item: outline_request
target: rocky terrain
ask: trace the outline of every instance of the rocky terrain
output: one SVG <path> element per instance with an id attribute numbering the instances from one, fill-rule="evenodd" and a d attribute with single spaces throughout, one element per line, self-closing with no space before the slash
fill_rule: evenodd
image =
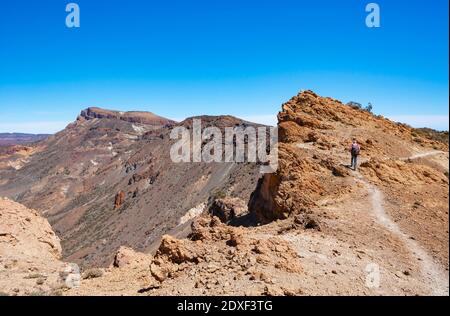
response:
<path id="1" fill-rule="evenodd" d="M 59 239 L 53 231 L 47 220 L 41 217 L 38 213 L 8 199 L 4 198 L 0 198 L 0 293 L 8 295 L 32 295 L 46 292 L 50 292 L 59 287 L 62 283 L 60 276 L 60 272 L 64 272 L 66 267 L 64 263 L 59 260 L 61 256 L 61 247 Z"/>
<path id="2" fill-rule="evenodd" d="M 62 131 L 31 147 L 18 147 L 0 156 L 0 196 L 6 196 L 29 207 L 37 210 L 48 219 L 63 244 L 63 258 L 84 267 L 107 266 L 112 262 L 115 252 L 122 246 L 128 246 L 141 251 L 155 251 L 163 234 L 186 236 L 192 218 L 205 210 L 213 196 L 232 195 L 247 201 L 259 177 L 259 168 L 256 164 L 212 163 L 172 163 L 169 154 L 174 140 L 170 140 L 170 131 L 176 124 L 172 121 L 144 112 L 117 112 L 93 108 L 82 111 L 77 120 Z M 202 117 L 205 127 L 211 124 L 228 126 L 231 121 L 233 125 L 249 124 L 234 117 Z M 188 126 L 192 120 L 188 119 L 178 124 Z"/>
<path id="3" fill-rule="evenodd" d="M 168 164 L 169 130 L 178 123 L 163 125 L 141 124 L 127 120 L 81 115 L 77 122 L 37 146 L 19 169 L 6 165 L 0 168 L 0 195 L 7 196 L 36 209 L 48 219 L 62 240 L 64 260 L 80 262 L 84 271 L 81 286 L 60 290 L 63 295 L 436 295 L 449 295 L 448 253 L 449 237 L 448 225 L 449 153 L 445 135 L 412 128 L 346 105 L 335 99 L 321 97 L 310 91 L 303 91 L 284 104 L 279 115 L 279 167 L 276 173 L 261 176 L 253 164 Z M 362 147 L 359 170 L 350 170 L 347 148 L 353 137 L 357 138 Z M 212 125 L 249 124 L 232 117 L 204 117 Z M 188 120 L 179 124 L 190 125 Z"/>

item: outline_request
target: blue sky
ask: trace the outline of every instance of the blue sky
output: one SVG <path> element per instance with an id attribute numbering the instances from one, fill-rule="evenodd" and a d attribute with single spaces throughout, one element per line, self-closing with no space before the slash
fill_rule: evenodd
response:
<path id="1" fill-rule="evenodd" d="M 65 6 L 71 1 L 53 0 L 29 0 L 25 1 L 0 1 L 0 132 L 55 132 L 76 118 L 81 109 L 92 106 L 123 110 L 146 110 L 171 118 L 178 119 L 201 114 L 229 114 L 264 123 L 273 123 L 281 104 L 302 89 L 311 89 L 324 96 L 331 96 L 346 102 L 352 100 L 365 104 L 372 101 L 375 113 L 420 126 L 448 129 L 448 80 L 449 76 L 448 1 L 444 0 L 378 0 L 381 10 L 381 28 L 367 28 L 365 6 L 372 1 L 352 0 L 272 0 L 173 0 L 169 1 L 133 0 L 122 1 L 104 0 L 78 0 L 81 12 L 81 28 L 67 29 Z"/>

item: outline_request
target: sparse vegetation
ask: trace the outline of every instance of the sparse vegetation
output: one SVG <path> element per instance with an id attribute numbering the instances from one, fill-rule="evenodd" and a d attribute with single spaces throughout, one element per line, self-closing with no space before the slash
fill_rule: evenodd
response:
<path id="1" fill-rule="evenodd" d="M 41 275 L 43 274 L 37 273 L 33 273 L 31 274 L 30 274 L 26 276 L 25 275 L 25 279 L 37 279 L 45 277 L 46 276 Z"/>
<path id="2" fill-rule="evenodd" d="M 68 167 L 64 167 L 64 169 L 63 173 L 66 175 L 70 175 L 70 169 L 69 171 Z"/>
<path id="3" fill-rule="evenodd" d="M 449 142 L 449 132 L 447 131 L 439 131 L 429 128 L 418 128 L 413 130 L 412 135 L 413 136 L 419 136 L 435 141 L 437 141 L 448 144 Z"/>
<path id="4" fill-rule="evenodd" d="M 228 194 L 224 191 L 220 189 L 218 190 L 215 192 L 214 191 L 213 198 L 216 199 L 225 198 L 227 195 Z"/>
<path id="5" fill-rule="evenodd" d="M 366 107 L 363 107 L 362 104 L 354 101 L 351 101 L 346 104 L 346 105 L 352 107 L 354 109 L 366 111 L 370 113 L 372 113 L 373 107 L 372 103 L 370 101 Z"/>
<path id="6" fill-rule="evenodd" d="M 349 102 L 345 105 L 352 107 L 354 109 L 362 109 L 362 105 L 360 103 L 352 101 Z"/>
<path id="7" fill-rule="evenodd" d="M 104 273 L 102 269 L 98 268 L 93 268 L 88 270 L 87 270 L 83 273 L 82 278 L 85 279 L 92 279 L 97 278 L 103 276 Z"/>

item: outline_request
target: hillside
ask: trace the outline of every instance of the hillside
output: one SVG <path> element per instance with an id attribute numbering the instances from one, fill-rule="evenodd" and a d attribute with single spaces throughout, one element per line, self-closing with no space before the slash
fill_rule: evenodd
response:
<path id="1" fill-rule="evenodd" d="M 280 295 L 448 295 L 448 145 L 426 135 L 419 135 L 411 128 L 345 105 L 334 99 L 320 97 L 306 90 L 285 103 L 279 115 L 280 140 L 279 169 L 275 174 L 265 175 L 259 182 L 249 204 L 250 210 L 263 226 L 235 227 L 224 224 L 206 214 L 194 221 L 189 239 L 164 238 L 155 256 L 145 256 L 128 251 L 120 252 L 117 258 L 128 259 L 108 270 L 105 276 L 85 282 L 80 288 L 66 293 L 72 295 L 113 294 L 138 295 L 190 294 Z M 349 158 L 346 149 L 352 137 L 357 137 L 362 145 L 361 167 L 357 172 L 347 168 Z"/>
<path id="2" fill-rule="evenodd" d="M 176 124 L 172 121 L 144 112 L 118 112 L 93 108 L 82 111 L 80 116 L 64 130 L 39 143 L 34 148 L 20 148 L 6 156 L 0 156 L 0 196 L 6 196 L 37 210 L 48 219 L 63 244 L 63 258 L 85 266 L 109 265 L 119 247 L 125 245 L 141 251 L 155 251 L 162 235 L 168 233 L 183 236 L 189 233 L 190 215 L 203 211 L 212 196 L 226 192 L 242 198 L 246 204 L 259 175 L 258 166 L 253 164 L 216 163 L 180 164 L 172 163 L 169 156 L 170 148 L 174 141 L 170 139 L 170 131 Z M 210 120 L 219 123 L 232 117 L 203 117 L 206 127 Z M 233 117 L 233 126 L 244 122 Z"/>

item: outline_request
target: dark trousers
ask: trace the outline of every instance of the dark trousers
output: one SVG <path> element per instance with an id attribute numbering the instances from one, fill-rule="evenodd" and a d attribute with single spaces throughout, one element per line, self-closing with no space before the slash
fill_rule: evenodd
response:
<path id="1" fill-rule="evenodd" d="M 357 157 L 359 156 L 355 155 L 352 155 L 351 158 L 351 166 L 355 171 L 357 167 Z"/>

